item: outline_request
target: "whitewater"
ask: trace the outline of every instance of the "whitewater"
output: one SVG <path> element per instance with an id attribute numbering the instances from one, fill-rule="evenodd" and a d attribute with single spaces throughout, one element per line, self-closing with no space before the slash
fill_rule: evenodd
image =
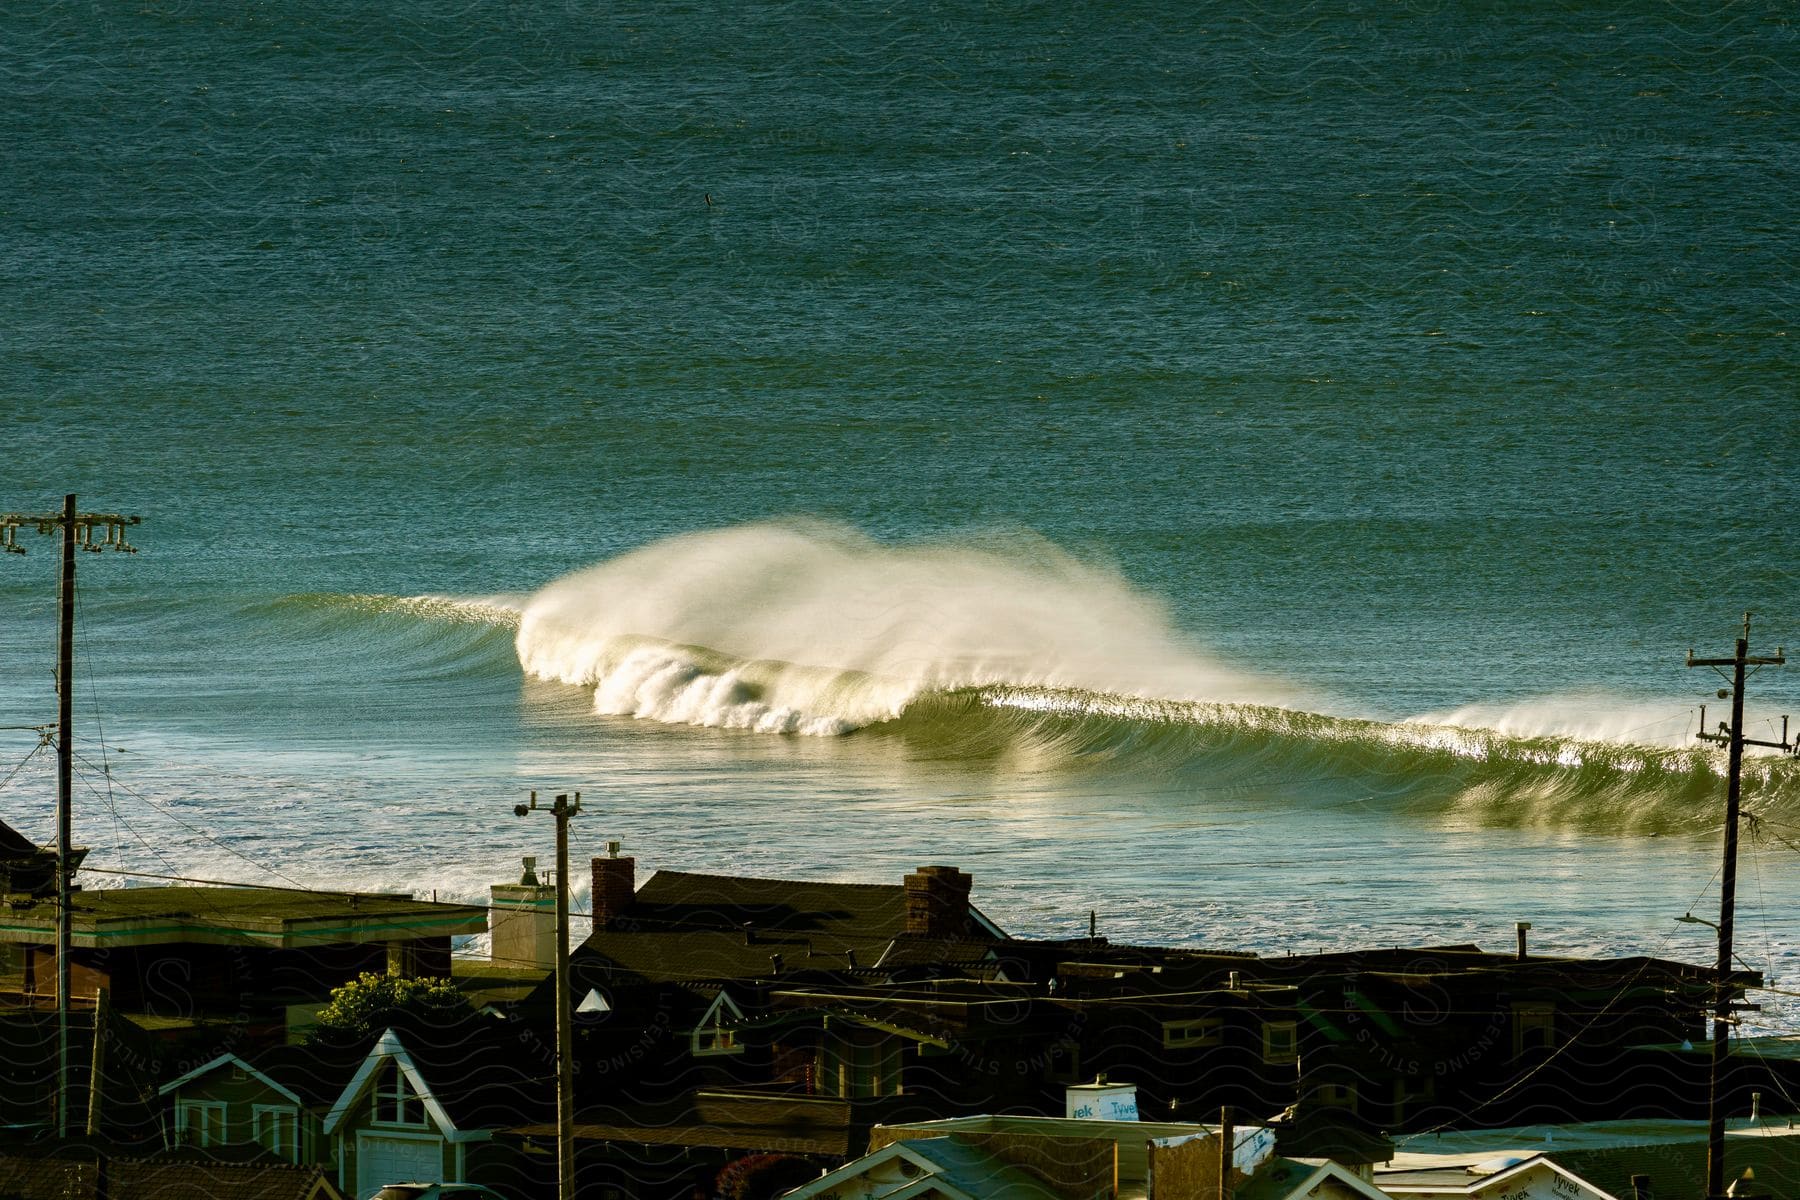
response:
<path id="1" fill-rule="evenodd" d="M 1302 792 L 1327 784 L 1358 785 L 1389 810 L 1507 825 L 1652 834 L 1710 828 L 1725 756 L 1692 738 L 1699 717 L 1692 703 L 1591 694 L 1397 716 L 1358 711 L 1353 703 L 1225 663 L 1176 625 L 1167 602 L 1132 584 L 1115 565 L 1020 531 L 885 543 L 844 525 L 811 520 L 754 523 L 669 538 L 572 572 L 531 593 L 468 597 L 363 595 L 314 598 L 318 607 L 435 626 L 509 630 L 519 670 L 588 695 L 594 717 L 780 735 L 885 739 L 917 759 L 994 764 L 1018 771 L 1126 774 L 1211 789 L 1291 781 Z M 1800 775 L 1791 759 L 1764 752 L 1746 764 L 1746 794 L 1763 817 L 1788 817 L 1800 804 Z"/>

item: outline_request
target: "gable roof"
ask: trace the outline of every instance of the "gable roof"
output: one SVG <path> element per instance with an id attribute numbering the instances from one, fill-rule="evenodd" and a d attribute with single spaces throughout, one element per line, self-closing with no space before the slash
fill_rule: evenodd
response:
<path id="1" fill-rule="evenodd" d="M 783 880 L 669 871 L 658 871 L 637 891 L 625 919 L 641 927 L 741 930 L 747 923 L 761 930 L 825 936 L 892 937 L 904 930 L 905 896 L 903 885 Z"/>
<path id="2" fill-rule="evenodd" d="M 262 1200 L 344 1200 L 343 1196 L 319 1167 L 284 1164 L 233 1165 L 210 1163 L 112 1159 L 105 1164 L 106 1195 L 136 1200 Z M 0 1177 L 7 1191 L 28 1200 L 98 1200 L 102 1194 L 100 1163 L 94 1156 L 71 1157 L 0 1154 Z"/>
<path id="3" fill-rule="evenodd" d="M 853 1111 L 850 1101 L 826 1097 L 779 1094 L 746 1094 L 701 1091 L 669 1102 L 596 1105 L 577 1112 L 574 1131 L 576 1141 L 599 1141 L 825 1155 L 840 1158 L 852 1152 Z M 553 1124 L 522 1124 L 510 1132 L 530 1138 L 555 1138 L 558 1128 Z"/>
<path id="4" fill-rule="evenodd" d="M 1388 1194 L 1373 1184 L 1367 1183 L 1343 1166 L 1329 1160 L 1309 1161 L 1275 1157 L 1260 1166 L 1256 1172 L 1234 1190 L 1235 1200 L 1287 1200 L 1309 1196 L 1328 1179 L 1369 1200 L 1391 1200 Z"/>
<path id="5" fill-rule="evenodd" d="M 571 957 L 575 993 L 628 986 L 766 979 L 801 971 L 841 973 L 856 970 L 981 963 L 991 958 L 991 947 L 1007 936 L 971 905 L 974 936 L 968 938 L 924 937 L 907 933 L 905 885 L 818 882 L 659 871 L 637 891 L 629 907 L 592 933 Z M 542 1006 L 553 987 L 547 979 L 533 995 L 533 1005 Z"/>
<path id="6" fill-rule="evenodd" d="M 1601 1188 L 1540 1153 L 1518 1158 L 1509 1165 L 1480 1173 L 1473 1167 L 1412 1168 L 1395 1171 L 1375 1170 L 1375 1180 L 1384 1193 L 1398 1197 L 1415 1197 L 1431 1195 L 1471 1195 L 1535 1172 L 1566 1178 L 1579 1188 L 1606 1194 Z M 1501 1160 L 1510 1156 L 1495 1156 Z"/>
<path id="7" fill-rule="evenodd" d="M 212 1060 L 193 1069 L 158 1088 L 158 1095 L 167 1095 L 191 1082 L 226 1066 L 233 1066 L 254 1077 L 270 1089 L 298 1105 L 304 1106 L 304 1102 L 291 1090 L 236 1055 L 228 1052 L 220 1055 Z"/>
<path id="8" fill-rule="evenodd" d="M 1059 1194 L 1028 1172 L 952 1136 L 893 1142 L 820 1177 L 788 1194 L 796 1200 L 838 1191 L 840 1185 L 897 1160 L 910 1166 L 912 1178 L 904 1179 L 888 1190 L 877 1193 L 878 1200 L 905 1200 L 933 1193 L 956 1200 L 982 1200 L 987 1197 L 1004 1196 L 1011 1200 L 1055 1200 Z"/>
<path id="9" fill-rule="evenodd" d="M 550 1046 L 534 1057 L 528 1044 L 505 1038 L 511 1028 L 491 1018 L 478 1018 L 439 1027 L 410 1029 L 404 1034 L 390 1027 L 378 1038 L 337 1097 L 323 1123 L 326 1135 L 335 1134 L 374 1084 L 383 1063 L 394 1062 L 430 1117 L 451 1142 L 487 1140 L 496 1128 L 518 1124 L 541 1114 L 554 1093 L 554 1070 Z"/>

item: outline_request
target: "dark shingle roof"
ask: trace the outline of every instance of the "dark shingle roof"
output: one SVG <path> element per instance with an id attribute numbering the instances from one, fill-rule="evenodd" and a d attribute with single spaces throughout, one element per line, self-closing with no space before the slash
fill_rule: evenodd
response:
<path id="1" fill-rule="evenodd" d="M 578 1141 L 600 1141 L 721 1148 L 735 1150 L 821 1154 L 841 1157 L 849 1153 L 853 1142 L 853 1110 L 849 1102 L 808 1097 L 728 1095 L 701 1092 L 662 1106 L 635 1105 L 628 1109 L 594 1108 L 577 1113 L 575 1135 Z M 555 1137 L 555 1125 L 517 1127 L 513 1132 L 534 1137 Z"/>
<path id="2" fill-rule="evenodd" d="M 858 941 L 895 937 L 905 924 L 905 893 L 902 885 L 779 880 L 659 871 L 638 890 L 626 919 L 642 928 L 709 928 L 739 931 L 747 923 L 762 931 L 809 935 L 819 938 L 851 938 Z"/>
<path id="3" fill-rule="evenodd" d="M 521 1039 L 518 1026 L 486 1016 L 440 1026 L 417 1022 L 393 1030 L 436 1098 L 458 1128 L 468 1130 L 509 1126 L 554 1115 L 554 1046 L 533 1038 Z"/>
<path id="4" fill-rule="evenodd" d="M 281 1200 L 341 1200 L 341 1195 L 317 1167 L 284 1165 L 234 1165 L 113 1159 L 105 1165 L 109 1196 L 137 1200 Z M 34 1157 L 0 1153 L 0 1188 L 25 1200 L 99 1200 L 100 1172 L 96 1157 Z"/>
<path id="5" fill-rule="evenodd" d="M 843 972 L 885 964 L 888 968 L 977 963 L 987 958 L 994 939 L 927 938 L 905 934 L 906 904 L 903 885 L 779 880 L 660 871 L 638 889 L 633 903 L 606 928 L 596 929 L 574 956 L 573 979 L 578 995 L 590 987 L 614 988 L 650 984 L 765 979 L 797 972 Z M 547 982 L 533 998 L 542 999 Z"/>

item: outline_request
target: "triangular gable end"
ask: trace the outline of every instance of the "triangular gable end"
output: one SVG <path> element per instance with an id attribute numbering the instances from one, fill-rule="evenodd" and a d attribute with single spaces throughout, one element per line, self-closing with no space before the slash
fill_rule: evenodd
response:
<path id="1" fill-rule="evenodd" d="M 432 1120 L 451 1142 L 484 1139 L 487 1131 L 463 1131 L 457 1128 L 431 1090 L 395 1031 L 390 1028 L 383 1033 L 334 1104 L 323 1124 L 323 1133 L 328 1136 L 335 1134 L 340 1124 L 369 1088 L 383 1062 L 393 1061 L 421 1101 Z"/>
<path id="2" fill-rule="evenodd" d="M 897 1200 L 901 1195 L 912 1196 L 920 1194 L 912 1189 L 921 1184 L 930 1184 L 939 1167 L 916 1150 L 909 1149 L 906 1141 L 896 1141 L 877 1151 L 873 1151 L 786 1194 L 782 1200 L 806 1200 L 836 1190 L 839 1185 L 865 1174 L 897 1158 L 910 1162 L 924 1177 L 891 1194 Z M 953 1188 L 949 1188 L 947 1194 L 958 1200 L 972 1200 Z M 889 1200 L 885 1194 L 881 1200 Z"/>
<path id="3" fill-rule="evenodd" d="M 883 1195 L 879 1200 L 979 1200 L 973 1196 L 943 1179 L 933 1176 L 927 1176 Z"/>
<path id="4" fill-rule="evenodd" d="M 234 1054 L 227 1052 L 158 1088 L 158 1095 L 163 1096 L 221 1067 L 229 1064 L 245 1071 L 276 1092 L 303 1109 L 306 1104 L 292 1091 Z"/>
<path id="5" fill-rule="evenodd" d="M 730 1021 L 739 1022 L 745 1021 L 745 1014 L 732 998 L 728 990 L 721 989 L 718 995 L 696 1024 L 696 1030 L 701 1030 L 718 1027 L 727 1019 L 725 1014 L 728 1009 Z"/>
<path id="6" fill-rule="evenodd" d="M 322 1170 L 316 1178 L 313 1184 L 305 1194 L 302 1200 L 344 1200 L 343 1193 L 325 1177 Z"/>
<path id="7" fill-rule="evenodd" d="M 1328 1179 L 1339 1182 L 1367 1200 L 1392 1200 L 1391 1196 L 1374 1185 L 1361 1179 L 1342 1165 L 1328 1160 L 1286 1193 L 1286 1197 L 1306 1197 Z"/>
<path id="8" fill-rule="evenodd" d="M 1547 1168 L 1554 1175 L 1559 1175 L 1568 1180 L 1575 1190 L 1572 1194 L 1579 1196 L 1584 1193 L 1610 1200 L 1615 1200 L 1611 1195 L 1588 1180 L 1578 1175 L 1541 1153 L 1537 1153 L 1521 1162 L 1488 1175 L 1473 1179 L 1465 1191 L 1471 1195 L 1485 1190 L 1495 1184 L 1505 1183 L 1540 1166 Z"/>

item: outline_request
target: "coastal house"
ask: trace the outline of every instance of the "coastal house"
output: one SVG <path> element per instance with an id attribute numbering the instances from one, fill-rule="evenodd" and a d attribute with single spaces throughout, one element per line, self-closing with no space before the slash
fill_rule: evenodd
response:
<path id="1" fill-rule="evenodd" d="M 148 1034 L 119 1014 L 89 1000 L 72 1002 L 69 1017 L 69 1087 L 67 1106 L 71 1128 L 122 1145 L 161 1146 L 165 1125 L 156 1100 L 156 1045 Z M 35 1137 L 55 1127 L 57 1110 L 58 1018 L 53 1005 L 38 1004 L 20 1007 L 0 1007 L 0 1129 L 14 1137 Z"/>
<path id="2" fill-rule="evenodd" d="M 181 1047 L 188 1058 L 211 1057 L 235 1046 L 283 1041 L 291 1019 L 303 1023 L 335 987 L 367 971 L 449 976 L 451 938 L 487 930 L 484 907 L 419 901 L 406 894 L 306 892 L 286 889 L 183 886 L 81 890 L 72 896 L 71 994 L 90 997 L 105 987 L 114 1008 Z M 0 944 L 10 946 L 23 995 L 41 1001 L 53 997 L 56 974 L 56 917 L 54 896 L 10 897 L 6 922 L 0 922 Z"/>
<path id="3" fill-rule="evenodd" d="M 1487 1129 L 1448 1130 L 1398 1138 L 1392 1160 L 1375 1168 L 1373 1179 L 1384 1191 L 1407 1200 L 1423 1200 L 1428 1196 L 1564 1198 L 1571 1200 L 1630 1200 L 1637 1196 L 1684 1197 L 1705 1195 L 1708 1121 L 1650 1118 L 1535 1124 Z M 1727 1183 L 1742 1197 L 1800 1197 L 1800 1133 L 1789 1117 L 1733 1116 L 1726 1122 L 1725 1159 Z"/>
<path id="4" fill-rule="evenodd" d="M 571 955 L 571 995 L 574 1002 L 578 1157 L 584 1187 L 626 1195 L 657 1188 L 682 1195 L 735 1158 L 759 1152 L 803 1153 L 829 1165 L 861 1151 L 871 1125 L 893 1115 L 898 1092 L 887 1047 L 894 1034 L 847 1014 L 832 1015 L 783 994 L 813 985 L 963 973 L 991 963 L 1006 934 L 970 902 L 971 877 L 951 867 L 926 867 L 893 884 L 841 884 L 660 871 L 638 888 L 633 859 L 614 854 L 593 860 L 593 932 Z M 495 889 L 495 902 L 510 909 L 496 924 L 507 936 L 494 950 L 509 962 L 529 958 L 543 942 L 531 923 L 544 911 L 536 874 Z M 514 1014 L 545 1038 L 554 1026 L 554 983 L 547 978 Z M 513 1135 L 541 1147 L 549 1131 L 520 1122 Z M 907 1096 L 912 1115 L 943 1115 Z"/>
<path id="5" fill-rule="evenodd" d="M 1089 946 L 1080 960 L 1049 963 L 1044 986 L 1071 1016 L 1062 1031 L 1081 1070 L 1140 1080 L 1146 1112 L 1161 1115 L 1212 1111 L 1223 1105 L 1266 1115 L 1291 1107 L 1331 1110 L 1370 1129 L 1400 1131 L 1436 1125 L 1614 1117 L 1625 1103 L 1640 1115 L 1670 1115 L 1693 1103 L 1689 1095 L 1630 1067 L 1632 1046 L 1703 1038 L 1714 987 L 1709 968 L 1639 957 L 1608 960 L 1499 954 L 1461 945 L 1274 957 L 1146 947 Z M 1739 989 L 1760 982 L 1751 972 L 1733 980 Z"/>
<path id="6" fill-rule="evenodd" d="M 571 993 L 578 1007 L 576 1047 L 582 1102 L 614 1101 L 622 1091 L 640 1101 L 663 1100 L 690 1090 L 781 1082 L 812 1092 L 822 1069 L 837 1063 L 838 1095 L 881 1093 L 870 1081 L 882 1069 L 867 1046 L 824 1061 L 814 1049 L 800 1056 L 766 1036 L 744 1040 L 739 1033 L 769 1028 L 772 991 L 793 983 L 955 972 L 990 961 L 1007 936 L 970 902 L 971 878 L 952 867 L 925 867 L 896 884 L 848 884 L 767 879 L 661 871 L 636 888 L 632 857 L 594 858 L 592 934 L 571 954 Z M 519 1012 L 547 1028 L 553 1024 L 554 981 L 546 979 Z M 520 932 L 512 945 L 530 944 L 532 936 Z"/>
<path id="7" fill-rule="evenodd" d="M 525 1122 L 544 1120 L 553 1109 L 554 1045 L 519 1038 L 508 1022 L 480 1016 L 434 1027 L 421 1022 L 382 1031 L 342 1086 L 322 1121 L 321 1134 L 330 1140 L 340 1188 L 349 1196 L 365 1198 L 387 1183 L 414 1180 L 479 1183 L 503 1188 L 518 1184 L 528 1173 L 517 1157 L 523 1148 L 516 1142 L 495 1141 L 495 1132 Z"/>
<path id="8" fill-rule="evenodd" d="M 318 1167 L 277 1164 L 238 1164 L 118 1157 L 77 1150 L 59 1150 L 44 1155 L 0 1151 L 0 1194 L 12 1200 L 346 1200 L 343 1194 Z"/>
<path id="9" fill-rule="evenodd" d="M 1468 944 L 1272 957 L 1207 949 L 1114 945 L 1101 936 L 1049 942 L 1009 937 L 971 905 L 969 877 L 950 867 L 923 868 L 896 885 L 819 883 L 660 871 L 638 889 L 631 858 L 594 859 L 594 931 L 572 957 L 580 1160 L 613 1181 L 697 1178 L 736 1155 L 786 1151 L 833 1169 L 867 1150 L 873 1127 L 994 1112 L 1057 1114 L 1070 1086 L 1099 1075 L 1132 1082 L 1144 1118 L 1179 1123 L 1229 1110 L 1280 1128 L 1285 1158 L 1300 1164 L 1329 1162 L 1362 1180 L 1392 1149 L 1379 1132 L 1554 1114 L 1564 1119 L 1666 1113 L 1687 1102 L 1626 1066 L 1629 1048 L 1703 1036 L 1713 988 L 1708 969 L 1654 958 L 1599 960 L 1485 951 Z M 555 1015 L 549 979 L 516 1012 L 546 1037 Z M 513 1135 L 542 1142 L 547 1131 L 517 1126 Z"/>
<path id="10" fill-rule="evenodd" d="M 1031 1200 L 1089 1200 L 1103 1196 L 1158 1200 L 1213 1200 L 1221 1194 L 1222 1130 L 1216 1125 L 983 1114 L 961 1118 L 878 1126 L 873 1132 L 868 1153 L 787 1193 L 787 1200 L 908 1200 L 912 1197 L 964 1200 L 1019 1196 Z M 1276 1156 L 1273 1132 L 1255 1127 L 1232 1130 L 1228 1189 L 1240 1200 L 1385 1200 L 1384 1194 L 1356 1173 L 1328 1160 L 1301 1162 Z"/>
<path id="11" fill-rule="evenodd" d="M 166 1106 L 170 1143 L 209 1150 L 256 1147 L 271 1157 L 298 1164 L 333 1165 L 332 1146 L 322 1126 L 338 1090 L 333 1052 L 327 1047 L 304 1048 L 283 1046 L 263 1051 L 251 1058 L 225 1052 L 162 1085 L 158 1091 Z"/>

